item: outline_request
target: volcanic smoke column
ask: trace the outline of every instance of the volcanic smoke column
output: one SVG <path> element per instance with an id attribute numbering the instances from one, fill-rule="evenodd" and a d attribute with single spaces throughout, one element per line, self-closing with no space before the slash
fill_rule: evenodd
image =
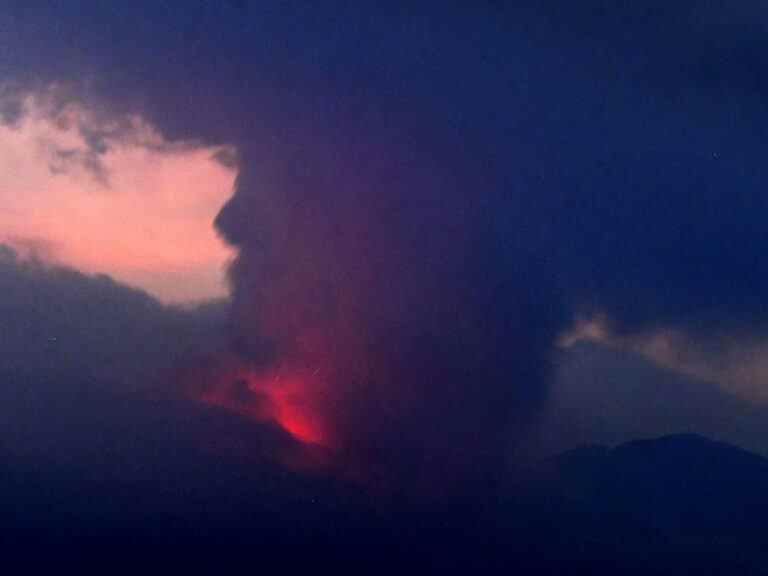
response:
<path id="1" fill-rule="evenodd" d="M 447 479 L 459 485 L 494 475 L 507 450 L 544 400 L 550 345 L 562 322 L 536 260 L 511 247 L 505 223 L 498 219 L 505 197 L 491 186 L 480 190 L 476 172 L 449 147 L 418 148 L 402 134 L 382 127 L 373 139 L 369 124 L 355 131 L 326 126 L 307 133 L 292 129 L 282 141 L 270 141 L 269 148 L 242 147 L 237 189 L 216 220 L 221 234 L 240 252 L 230 271 L 233 290 L 231 316 L 233 353 L 252 375 L 250 389 L 260 388 L 293 416 L 275 419 L 290 431 L 292 418 L 299 438 L 324 444 L 335 453 L 340 467 L 354 477 L 388 488 L 431 485 Z"/>

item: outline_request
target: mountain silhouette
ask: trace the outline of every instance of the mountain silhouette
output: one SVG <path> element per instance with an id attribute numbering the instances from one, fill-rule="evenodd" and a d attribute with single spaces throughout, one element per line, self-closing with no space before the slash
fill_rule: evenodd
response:
<path id="1" fill-rule="evenodd" d="M 763 527 L 768 509 L 768 460 L 739 448 L 691 434 L 680 434 L 653 439 L 632 441 L 615 447 L 591 446 L 574 449 L 552 458 L 528 471 L 518 482 L 514 491 L 513 505 L 536 518 L 538 534 L 533 540 L 555 543 L 558 564 L 567 558 L 595 573 L 608 573 L 608 566 L 621 567 L 622 573 L 678 573 L 682 570 L 700 573 L 764 573 L 768 567 Z"/>
<path id="2" fill-rule="evenodd" d="M 61 458 L 47 463 L 38 458 L 4 457 L 0 465 L 0 543 L 7 565 L 38 569 L 77 564 L 113 565 L 117 557 L 124 569 L 150 566 L 198 573 L 257 566 L 266 571 L 331 568 L 338 572 L 387 573 L 397 570 L 450 574 L 518 572 L 533 574 L 768 574 L 764 527 L 768 503 L 768 459 L 735 447 L 693 435 L 677 435 L 629 442 L 615 447 L 585 446 L 554 456 L 517 474 L 498 497 L 476 492 L 455 496 L 451 501 L 429 502 L 380 497 L 333 478 L 283 470 L 266 460 L 180 448 L 167 437 L 170 424 L 154 432 L 148 423 L 140 443 L 100 437 L 104 465 L 88 459 L 66 465 Z M 222 427 L 216 414 L 185 416 L 184 426 Z M 276 433 L 243 424 L 231 427 L 232 437 Z"/>

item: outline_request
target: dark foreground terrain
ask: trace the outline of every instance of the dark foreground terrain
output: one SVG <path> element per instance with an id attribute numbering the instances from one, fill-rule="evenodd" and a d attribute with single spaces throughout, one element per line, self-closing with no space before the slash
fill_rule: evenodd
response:
<path id="1" fill-rule="evenodd" d="M 673 436 L 627 443 L 614 448 L 588 447 L 573 450 L 520 472 L 495 495 L 472 491 L 426 503 L 427 499 L 373 496 L 354 486 L 315 474 L 288 472 L 262 458 L 244 459 L 238 451 L 227 453 L 201 442 L 179 443 L 178 429 L 196 427 L 230 443 L 243 434 L 271 435 L 266 444 L 276 446 L 279 430 L 238 429 L 229 418 L 219 420 L 216 414 L 193 414 L 172 423 L 147 411 L 146 422 L 127 422 L 112 413 L 110 421 L 68 432 L 75 438 L 52 437 L 47 450 L 33 454 L 6 446 L 0 465 L 0 533 L 5 567 L 36 571 L 86 564 L 110 571 L 256 572 L 336 569 L 336 573 L 477 573 L 652 574 L 714 573 L 749 574 L 768 570 L 768 550 L 764 528 L 768 504 L 768 460 L 742 450 L 695 436 Z M 70 454 L 67 442 L 80 445 L 90 436 L 92 452 Z M 258 445 L 240 447 L 258 456 Z"/>

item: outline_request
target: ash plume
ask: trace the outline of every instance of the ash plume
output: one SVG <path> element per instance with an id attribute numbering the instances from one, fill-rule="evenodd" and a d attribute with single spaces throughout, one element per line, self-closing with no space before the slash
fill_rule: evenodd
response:
<path id="1" fill-rule="evenodd" d="M 541 262 L 523 253 L 510 254 L 499 248 L 511 232 L 494 217 L 504 194 L 490 187 L 478 190 L 471 180 L 481 167 L 467 169 L 463 149 L 449 145 L 420 147 L 369 118 L 344 118 L 342 128 L 325 126 L 307 134 L 292 130 L 290 142 L 274 142 L 268 151 L 245 151 L 245 156 L 260 160 L 242 164 L 235 193 L 216 220 L 220 231 L 240 252 L 231 270 L 233 347 L 257 371 L 268 372 L 280 366 L 306 374 L 301 390 L 308 411 L 315 412 L 327 430 L 329 442 L 351 473 L 382 485 L 433 483 L 442 478 L 474 480 L 497 473 L 509 448 L 544 402 L 551 342 L 565 321 Z M 424 127 L 431 141 L 435 132 Z"/>

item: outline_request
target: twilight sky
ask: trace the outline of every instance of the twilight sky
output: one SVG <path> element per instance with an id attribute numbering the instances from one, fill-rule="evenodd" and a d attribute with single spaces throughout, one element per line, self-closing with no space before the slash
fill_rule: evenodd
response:
<path id="1" fill-rule="evenodd" d="M 172 303 L 226 296 L 227 340 L 180 362 L 192 398 L 323 443 L 344 475 L 385 488 L 434 484 L 437 477 L 486 482 L 551 408 L 559 354 L 588 340 L 621 355 L 637 355 L 685 379 L 719 387 L 757 406 L 767 398 L 768 268 L 764 260 L 767 168 L 762 155 L 768 124 L 765 37 L 768 15 L 759 1 L 615 3 L 602 0 L 465 3 L 464 7 L 333 1 L 308 6 L 230 0 L 219 2 L 82 3 L 11 1 L 0 13 L 0 240 L 13 249 L 12 270 L 27 256 L 113 277 Z M 601 392 L 585 386 L 589 406 L 600 405 Z"/>
<path id="2" fill-rule="evenodd" d="M 212 220 L 232 190 L 234 170 L 215 160 L 220 148 L 185 142 L 167 143 L 154 127 L 136 116 L 116 120 L 74 103 L 54 112 L 49 109 L 51 96 L 45 92 L 26 96 L 21 103 L 23 115 L 17 123 L 0 126 L 0 231 L 0 241 L 37 257 L 72 266 L 86 272 L 107 274 L 126 283 L 146 290 L 163 301 L 180 303 L 226 296 L 225 268 L 231 253 L 213 231 Z M 104 150 L 97 153 L 90 149 L 87 138 L 102 135 Z"/>

